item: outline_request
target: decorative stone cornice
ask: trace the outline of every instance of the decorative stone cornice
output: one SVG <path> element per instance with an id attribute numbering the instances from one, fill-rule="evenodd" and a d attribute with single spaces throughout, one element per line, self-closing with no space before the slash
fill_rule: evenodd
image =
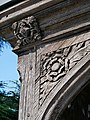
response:
<path id="1" fill-rule="evenodd" d="M 81 32 L 85 30 L 90 29 L 90 1 L 88 0 L 77 1 L 67 0 L 49 0 L 41 1 L 38 0 L 38 2 L 34 1 L 35 4 L 28 4 L 31 3 L 33 0 L 29 1 L 22 1 L 24 2 L 17 5 L 5 10 L 0 12 L 0 35 L 10 42 L 13 47 L 17 46 L 16 45 L 16 39 L 11 28 L 11 25 L 16 21 L 21 21 L 22 19 L 32 15 L 39 19 L 40 27 L 42 30 L 44 34 L 43 33 L 43 38 L 42 42 L 36 42 L 36 46 L 40 44 L 44 44 L 44 43 L 61 39 L 65 38 L 66 40 L 66 37 L 76 33 Z M 35 44 L 29 44 L 29 45 L 29 49 L 35 46 L 33 45 Z M 23 50 L 19 49 L 18 52 L 19 52 L 23 51 Z M 28 49 L 27 47 L 24 51 L 27 50 Z"/>
<path id="2" fill-rule="evenodd" d="M 37 20 L 36 19 L 34 16 L 29 16 L 31 17 L 28 17 L 17 22 L 13 23 L 12 27 L 14 31 L 14 34 L 18 40 L 17 39 L 17 43 L 15 47 L 18 48 L 21 46 L 25 45 L 29 43 L 35 42 L 36 41 L 41 40 L 41 35 Z"/>

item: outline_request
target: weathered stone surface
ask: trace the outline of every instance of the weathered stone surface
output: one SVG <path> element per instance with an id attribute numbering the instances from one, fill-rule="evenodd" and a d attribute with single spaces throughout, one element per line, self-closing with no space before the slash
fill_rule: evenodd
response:
<path id="1" fill-rule="evenodd" d="M 21 46 L 25 45 L 29 43 L 35 42 L 36 41 L 41 40 L 41 35 L 39 26 L 37 20 L 36 22 L 36 18 L 33 16 L 29 16 L 31 17 L 28 17 L 17 22 L 13 23 L 12 27 L 14 31 L 14 34 L 18 40 L 17 41 L 17 45 L 14 47 L 19 48 Z"/>
<path id="2" fill-rule="evenodd" d="M 45 96 L 47 97 L 50 92 L 58 82 L 60 82 L 65 75 L 68 74 L 69 71 L 84 57 L 88 54 L 90 53 L 90 40 L 83 42 L 75 44 L 75 45 L 64 48 L 63 49 L 59 49 L 50 53 L 43 55 L 42 54 L 41 69 L 40 81 L 41 85 L 40 83 L 40 88 L 42 88 L 42 90 L 40 90 L 40 104 L 43 104 L 44 100 L 45 100 Z M 52 87 L 47 87 L 50 85 Z M 54 82 L 54 84 L 50 83 L 53 82 Z M 45 89 L 44 86 L 47 86 Z M 44 55 L 44 60 L 43 58 Z M 45 58 L 46 55 L 46 60 Z M 42 81 L 43 79 L 43 83 Z M 41 102 L 42 100 L 42 103 Z"/>
<path id="3" fill-rule="evenodd" d="M 1 12 L 0 27 L 0 34 L 6 38 L 14 47 L 14 51 L 18 56 L 18 69 L 20 74 L 21 88 L 20 97 L 19 116 L 19 120 L 58 120 L 58 115 L 62 115 L 61 114 L 65 108 L 74 97 L 80 90 L 90 79 L 90 21 L 90 0 L 75 1 L 69 0 L 38 0 L 34 1 L 30 0 L 30 1 L 27 0 L 13 7 Z M 11 27 L 13 23 L 14 35 Z"/>

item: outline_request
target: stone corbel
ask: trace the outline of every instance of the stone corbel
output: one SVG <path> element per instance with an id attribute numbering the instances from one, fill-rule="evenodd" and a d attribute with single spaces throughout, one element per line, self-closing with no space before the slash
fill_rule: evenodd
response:
<path id="1" fill-rule="evenodd" d="M 41 35 L 39 26 L 37 21 L 35 17 L 34 16 L 30 16 L 30 17 L 25 18 L 17 22 L 13 23 L 12 27 L 14 31 L 14 34 L 17 39 L 17 42 L 15 48 L 20 48 L 20 47 L 25 45 L 29 43 L 35 42 L 36 41 L 41 40 Z"/>

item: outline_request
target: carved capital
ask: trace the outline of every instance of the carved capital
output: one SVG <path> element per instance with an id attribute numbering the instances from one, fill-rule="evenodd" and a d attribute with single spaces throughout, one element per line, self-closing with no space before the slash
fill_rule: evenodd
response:
<path id="1" fill-rule="evenodd" d="M 13 23 L 12 27 L 14 31 L 14 34 L 18 40 L 17 41 L 16 47 L 19 47 L 27 44 L 30 43 L 34 42 L 38 40 L 41 40 L 41 35 L 38 23 L 35 17 L 33 16 L 29 16 L 31 17 L 28 17 L 17 22 Z"/>

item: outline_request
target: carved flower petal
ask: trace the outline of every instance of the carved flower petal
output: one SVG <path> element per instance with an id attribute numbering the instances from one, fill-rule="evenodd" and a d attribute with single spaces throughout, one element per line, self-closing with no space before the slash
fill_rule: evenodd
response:
<path id="1" fill-rule="evenodd" d="M 50 76 L 53 77 L 57 76 L 57 72 L 52 72 L 51 71 Z"/>
<path id="2" fill-rule="evenodd" d="M 50 59 L 47 59 L 43 66 L 44 66 L 44 69 L 47 67 L 50 61 Z"/>
<path id="3" fill-rule="evenodd" d="M 49 75 L 47 75 L 47 77 L 48 81 L 52 81 L 52 77 Z"/>
<path id="4" fill-rule="evenodd" d="M 57 61 L 57 58 L 53 58 L 50 62 L 50 64 L 52 64 Z"/>
<path id="5" fill-rule="evenodd" d="M 57 58 L 61 57 L 62 56 L 58 53 L 56 53 L 54 57 Z"/>
<path id="6" fill-rule="evenodd" d="M 63 65 L 64 63 L 64 61 L 60 58 L 58 59 L 59 63 Z"/>
<path id="7" fill-rule="evenodd" d="M 61 66 L 58 72 L 59 73 L 61 73 L 63 68 L 66 66 L 63 66 L 65 65 Z"/>
<path id="8" fill-rule="evenodd" d="M 57 81 L 67 73 L 64 72 L 60 74 L 58 74 L 57 78 L 56 76 L 54 80 L 53 78 L 53 81 Z"/>

